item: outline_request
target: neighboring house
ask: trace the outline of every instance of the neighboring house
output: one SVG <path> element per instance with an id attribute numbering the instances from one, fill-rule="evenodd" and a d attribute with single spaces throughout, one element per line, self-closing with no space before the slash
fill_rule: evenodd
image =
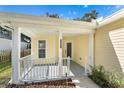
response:
<path id="1" fill-rule="evenodd" d="M 111 71 L 120 74 L 118 75 L 122 75 L 124 71 L 124 8 L 108 17 L 99 23 L 94 20 L 91 22 L 76 21 L 70 20 L 65 20 L 53 18 L 46 17 L 42 17 L 12 13 L 0 13 L 0 22 L 2 26 L 6 25 L 13 28 L 15 30 L 13 31 L 12 32 L 13 36 L 12 49 L 12 82 L 15 83 L 19 83 L 23 78 L 26 82 L 29 81 L 41 80 L 43 79 L 48 80 L 53 74 L 57 76 L 53 78 L 59 78 L 64 76 L 63 71 L 64 73 L 63 68 L 66 67 L 63 63 L 63 58 L 68 57 L 67 59 L 67 71 L 70 70 L 68 63 L 70 62 L 70 59 L 79 64 L 83 67 L 85 68 L 85 74 L 90 71 L 89 65 L 93 66 L 96 65 L 103 65 L 107 71 Z M 30 37 L 31 39 L 31 56 L 23 57 L 25 58 L 20 58 L 20 33 L 22 33 Z M 69 75 L 70 75 L 68 71 L 67 73 Z M 21 66 L 23 63 L 23 67 Z M 54 73 L 53 71 L 54 68 Z M 72 69 L 75 70 L 77 69 Z"/>

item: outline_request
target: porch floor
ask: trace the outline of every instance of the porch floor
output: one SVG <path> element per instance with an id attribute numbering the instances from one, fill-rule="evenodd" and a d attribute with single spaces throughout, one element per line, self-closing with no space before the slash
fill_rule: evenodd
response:
<path id="1" fill-rule="evenodd" d="M 70 72 L 71 76 L 76 77 L 81 77 L 85 75 L 85 68 L 76 63 L 77 62 L 71 61 L 70 64 Z"/>

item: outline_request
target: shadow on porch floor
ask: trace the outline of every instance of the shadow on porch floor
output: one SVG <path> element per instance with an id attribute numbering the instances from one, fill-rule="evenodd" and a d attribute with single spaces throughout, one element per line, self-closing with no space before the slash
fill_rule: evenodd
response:
<path id="1" fill-rule="evenodd" d="M 71 61 L 70 64 L 70 72 L 71 76 L 77 77 L 81 77 L 85 75 L 85 68 L 76 63 L 77 62 Z"/>

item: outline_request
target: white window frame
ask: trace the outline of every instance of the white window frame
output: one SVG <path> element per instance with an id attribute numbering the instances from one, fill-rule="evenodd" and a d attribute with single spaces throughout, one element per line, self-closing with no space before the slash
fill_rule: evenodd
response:
<path id="1" fill-rule="evenodd" d="M 42 49 L 46 49 L 45 50 L 45 57 L 43 58 L 47 58 L 47 40 L 38 40 L 38 58 L 41 58 L 39 56 L 39 41 L 45 41 L 46 45 L 46 47 Z M 41 49 L 43 48 L 40 48 Z"/>

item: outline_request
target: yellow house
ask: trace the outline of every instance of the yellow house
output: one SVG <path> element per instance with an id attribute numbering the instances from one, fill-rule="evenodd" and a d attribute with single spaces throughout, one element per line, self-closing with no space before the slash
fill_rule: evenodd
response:
<path id="1" fill-rule="evenodd" d="M 12 41 L 13 39 L 12 46 L 12 82 L 15 83 L 19 83 L 23 80 L 30 81 L 40 80 L 53 79 L 65 77 L 73 75 L 76 73 L 85 75 L 88 73 L 90 73 L 90 69 L 89 65 L 93 66 L 96 65 L 102 65 L 104 66 L 106 70 L 114 72 L 119 74 L 122 75 L 124 71 L 124 9 L 121 10 L 109 16 L 102 21 L 100 22 L 95 21 L 97 20 L 92 20 L 92 22 L 75 21 L 71 20 L 65 20 L 52 18 L 35 16 L 18 14 L 14 13 L 7 13 L 1 12 L 0 15 L 0 25 L 5 28 L 8 29 L 12 28 Z M 21 33 L 31 38 L 31 55 L 26 56 L 21 58 L 20 55 L 20 50 L 21 52 L 20 45 Z M 71 65 L 80 65 L 84 70 L 84 72 L 83 72 Z M 73 72 L 74 70 L 75 72 L 74 74 Z M 6 27 L 11 27 L 9 28 Z"/>

